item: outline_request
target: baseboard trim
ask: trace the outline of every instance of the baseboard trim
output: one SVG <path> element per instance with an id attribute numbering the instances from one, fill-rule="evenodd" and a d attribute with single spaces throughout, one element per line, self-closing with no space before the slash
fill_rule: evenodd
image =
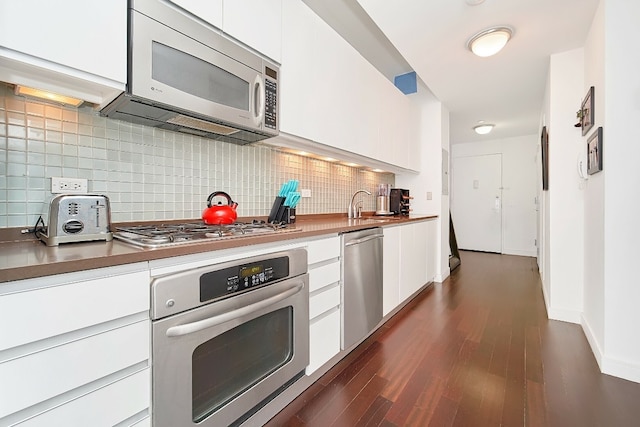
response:
<path id="1" fill-rule="evenodd" d="M 582 313 L 578 311 L 572 310 L 563 309 L 559 309 L 547 307 L 547 313 L 549 319 L 555 320 L 577 324 L 581 324 L 581 319 Z"/>
<path id="2" fill-rule="evenodd" d="M 584 333 L 593 353 L 601 372 L 603 372 L 603 361 L 604 357 L 601 349 L 594 333 L 587 320 L 583 315 L 581 318 L 581 325 Z"/>
<path id="3" fill-rule="evenodd" d="M 440 274 L 438 274 L 434 277 L 434 281 L 440 283 L 444 282 L 445 279 L 449 277 L 451 272 L 450 268 L 447 267 L 445 271 Z"/>
<path id="4" fill-rule="evenodd" d="M 523 250 L 511 249 L 505 248 L 507 249 L 503 249 L 502 254 L 507 255 L 525 256 L 528 257 L 535 257 L 537 256 L 537 252 L 535 250 L 531 251 Z"/>
<path id="5" fill-rule="evenodd" d="M 607 357 L 602 350 L 588 322 L 583 315 L 581 323 L 584 332 L 601 372 L 605 374 L 613 376 L 637 383 L 640 383 L 640 364 L 623 360 Z"/>

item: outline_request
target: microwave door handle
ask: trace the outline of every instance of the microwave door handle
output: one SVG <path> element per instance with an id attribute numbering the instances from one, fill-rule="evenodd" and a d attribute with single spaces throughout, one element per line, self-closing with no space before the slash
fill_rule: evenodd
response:
<path id="1" fill-rule="evenodd" d="M 253 96 L 254 100 L 254 118 L 253 116 L 254 124 L 257 126 L 261 124 L 264 117 L 265 105 L 265 92 L 263 79 L 259 76 L 256 76 L 254 83 L 254 92 Z"/>
<path id="2" fill-rule="evenodd" d="M 186 335 L 200 331 L 249 314 L 277 303 L 301 291 L 304 287 L 304 282 L 298 282 L 288 289 L 278 294 L 256 303 L 245 306 L 235 310 L 211 317 L 195 322 L 174 326 L 167 329 L 166 334 L 167 337 L 177 337 Z"/>

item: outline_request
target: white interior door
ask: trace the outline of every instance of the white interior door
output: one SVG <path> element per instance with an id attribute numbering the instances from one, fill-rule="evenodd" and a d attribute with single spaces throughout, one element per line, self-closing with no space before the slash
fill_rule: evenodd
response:
<path id="1" fill-rule="evenodd" d="M 462 249 L 501 253 L 502 249 L 502 177 L 501 154 L 475 156 L 455 158 L 452 163 L 453 175 L 452 203 L 451 210 L 458 246 Z"/>

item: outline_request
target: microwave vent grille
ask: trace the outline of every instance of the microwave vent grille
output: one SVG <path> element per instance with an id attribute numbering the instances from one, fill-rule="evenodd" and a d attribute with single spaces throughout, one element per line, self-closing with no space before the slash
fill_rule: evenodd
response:
<path id="1" fill-rule="evenodd" d="M 240 130 L 229 127 L 213 123 L 203 120 L 182 115 L 178 115 L 166 121 L 169 123 L 194 129 L 218 134 L 227 136 L 238 132 Z"/>

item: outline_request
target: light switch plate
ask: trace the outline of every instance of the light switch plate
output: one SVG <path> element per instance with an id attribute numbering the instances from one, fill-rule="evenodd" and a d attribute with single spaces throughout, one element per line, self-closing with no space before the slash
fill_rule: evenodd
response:
<path id="1" fill-rule="evenodd" d="M 301 189 L 301 197 L 304 198 L 310 198 L 311 196 L 311 190 L 309 189 Z"/>

